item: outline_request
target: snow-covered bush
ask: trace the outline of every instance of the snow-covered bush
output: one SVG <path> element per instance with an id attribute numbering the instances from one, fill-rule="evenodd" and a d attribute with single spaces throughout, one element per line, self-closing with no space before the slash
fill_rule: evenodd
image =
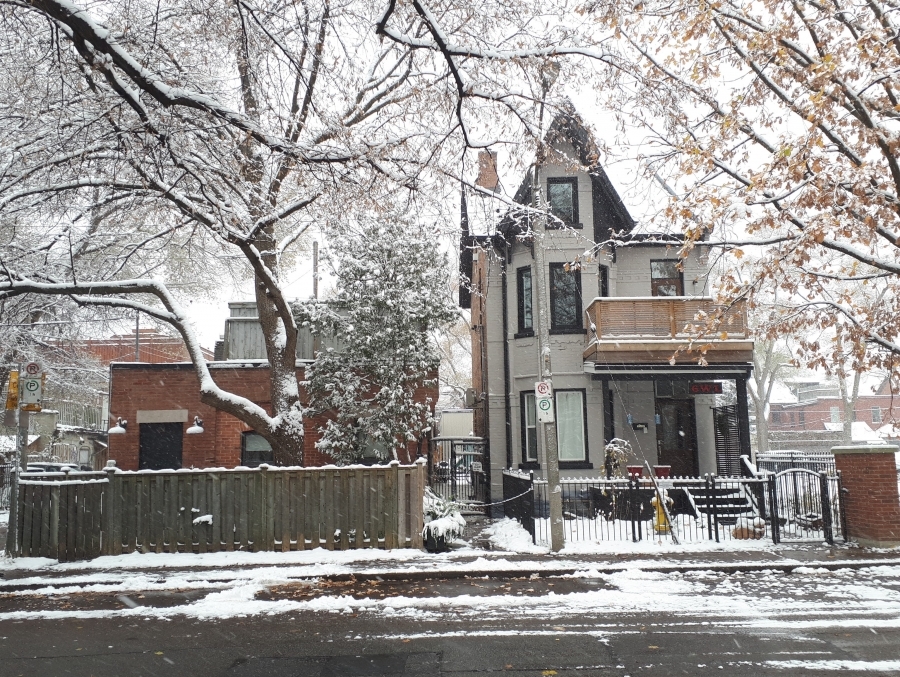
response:
<path id="1" fill-rule="evenodd" d="M 423 531 L 423 537 L 427 542 L 430 538 L 438 542 L 450 543 L 463 535 L 466 523 L 459 510 L 460 506 L 433 493 L 430 489 L 426 488 L 424 499 L 424 511 L 425 525 Z"/>
<path id="2" fill-rule="evenodd" d="M 636 457 L 629 442 L 620 438 L 613 438 L 605 445 L 605 468 L 608 478 L 619 476 L 625 477 L 624 469 L 628 461 L 634 461 Z"/>
<path id="3" fill-rule="evenodd" d="M 420 224 L 399 214 L 350 216 L 332 236 L 325 257 L 337 279 L 335 292 L 327 304 L 309 303 L 298 305 L 298 321 L 309 326 L 314 333 L 332 339 L 334 346 L 321 349 L 307 373 L 306 387 L 311 401 L 306 414 L 332 413 L 328 421 L 320 428 L 321 438 L 316 445 L 339 463 L 358 462 L 368 450 L 381 458 L 397 458 L 397 452 L 430 430 L 433 421 L 431 400 L 416 401 L 416 389 L 436 385 L 438 358 L 429 338 L 430 332 L 448 325 L 458 314 L 449 293 L 446 261 L 437 243 Z"/>

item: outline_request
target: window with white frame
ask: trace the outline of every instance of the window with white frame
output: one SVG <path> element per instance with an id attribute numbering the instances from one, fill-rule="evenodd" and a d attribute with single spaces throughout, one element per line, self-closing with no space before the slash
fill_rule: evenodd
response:
<path id="1" fill-rule="evenodd" d="M 830 422 L 834 424 L 841 423 L 841 408 L 833 405 L 830 409 Z"/>
<path id="2" fill-rule="evenodd" d="M 560 462 L 586 462 L 584 392 L 579 390 L 556 390 L 555 395 L 557 436 Z"/>
<path id="3" fill-rule="evenodd" d="M 871 412 L 871 419 L 873 423 L 882 423 L 882 412 L 881 408 L 876 406 L 877 407 L 872 407 Z"/>
<path id="4" fill-rule="evenodd" d="M 535 463 L 538 461 L 537 450 L 537 435 L 535 394 L 532 392 L 524 392 L 522 398 L 522 441 L 523 461 L 526 463 Z"/>

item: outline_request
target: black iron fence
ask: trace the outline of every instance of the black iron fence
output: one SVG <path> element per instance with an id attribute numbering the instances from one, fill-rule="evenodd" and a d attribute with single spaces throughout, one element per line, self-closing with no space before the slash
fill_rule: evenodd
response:
<path id="1" fill-rule="evenodd" d="M 483 438 L 466 437 L 460 438 L 438 437 L 430 440 L 428 463 L 429 486 L 433 492 L 444 499 L 465 504 L 475 509 L 480 504 L 486 503 L 489 489 L 488 464 L 486 457 L 486 442 Z"/>
<path id="2" fill-rule="evenodd" d="M 836 470 L 834 455 L 829 452 L 807 452 L 786 450 L 784 451 L 758 452 L 756 458 L 756 466 L 759 471 L 778 473 L 790 469 L 806 469 L 817 473 L 822 471 L 835 476 Z"/>
<path id="3" fill-rule="evenodd" d="M 658 490 L 648 479 L 562 479 L 561 484 L 565 540 L 569 542 L 667 540 L 683 542 L 771 539 L 775 543 L 790 540 L 824 541 L 833 544 L 836 538 L 846 539 L 841 499 L 840 477 L 798 468 L 775 474 L 765 474 L 754 477 L 722 477 L 682 478 L 657 480 Z M 516 471 L 504 471 L 504 500 L 525 494 L 506 503 L 506 515 L 520 521 L 539 545 L 549 543 L 549 499 L 547 482 Z M 669 514 L 660 508 L 664 501 Z"/>

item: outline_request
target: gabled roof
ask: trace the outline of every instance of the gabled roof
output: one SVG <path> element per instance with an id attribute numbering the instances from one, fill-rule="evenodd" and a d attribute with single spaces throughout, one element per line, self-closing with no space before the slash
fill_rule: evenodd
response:
<path id="1" fill-rule="evenodd" d="M 576 154 L 575 160 L 586 169 L 591 181 L 594 230 L 594 239 L 598 242 L 609 240 L 613 233 L 627 234 L 634 228 L 635 223 L 599 161 L 600 153 L 592 133 L 572 106 L 568 104 L 557 114 L 550 126 L 544 140 L 548 147 L 566 142 L 572 146 Z M 528 217 L 524 211 L 510 210 L 500 222 L 498 230 L 508 241 L 528 230 Z M 527 206 L 532 200 L 532 173 L 528 171 L 514 196 L 514 201 Z"/>

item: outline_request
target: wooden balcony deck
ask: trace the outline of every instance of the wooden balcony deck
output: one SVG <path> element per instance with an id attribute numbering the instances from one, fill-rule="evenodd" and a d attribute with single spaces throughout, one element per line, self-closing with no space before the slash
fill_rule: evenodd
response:
<path id="1" fill-rule="evenodd" d="M 727 307 L 719 305 L 709 298 L 671 297 L 605 297 L 593 299 L 587 311 L 596 328 L 596 336 L 589 330 L 584 355 L 584 361 L 617 363 L 626 362 L 652 362 L 669 363 L 674 355 L 677 362 L 696 363 L 701 356 L 708 362 L 748 362 L 752 360 L 753 342 L 750 337 L 743 303 Z M 708 322 L 712 317 L 719 320 L 716 330 L 708 333 Z"/>

